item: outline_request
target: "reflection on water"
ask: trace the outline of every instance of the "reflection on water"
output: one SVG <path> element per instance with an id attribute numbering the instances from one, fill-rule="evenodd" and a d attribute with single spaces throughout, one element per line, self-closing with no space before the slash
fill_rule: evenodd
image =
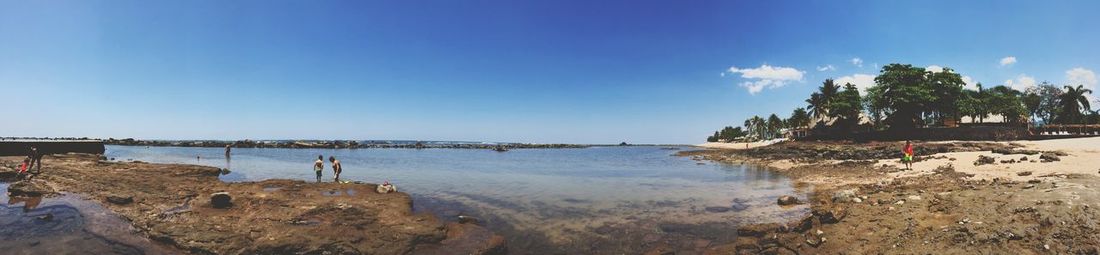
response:
<path id="1" fill-rule="evenodd" d="M 804 206 L 781 208 L 774 204 L 780 195 L 805 195 L 792 187 L 790 181 L 781 175 L 751 165 L 701 164 L 688 158 L 671 156 L 676 151 L 654 147 L 598 147 L 579 149 L 518 149 L 505 152 L 468 149 L 310 149 L 237 148 L 233 150 L 232 160 L 225 159 L 222 148 L 147 147 L 107 146 L 107 157 L 166 163 L 196 163 L 233 170 L 222 180 L 237 181 L 285 178 L 312 181 L 315 177 L 312 165 L 317 155 L 334 156 L 342 162 L 344 179 L 378 183 L 389 181 L 414 197 L 416 209 L 430 211 L 452 221 L 460 214 L 481 218 L 483 223 L 498 232 L 508 234 L 510 247 L 521 249 L 555 247 L 564 251 L 592 251 L 593 244 L 607 251 L 629 251 L 630 242 L 662 242 L 671 237 L 716 240 L 732 239 L 734 225 L 746 222 L 766 222 L 790 220 L 806 212 Z M 621 233 L 627 228 L 651 228 L 641 232 L 659 234 L 655 236 Z M 326 161 L 323 181 L 332 181 L 331 165 Z M 342 195 L 343 191 L 332 191 L 330 195 Z"/>
<path id="2" fill-rule="evenodd" d="M 9 197 L 7 193 L 8 184 L 0 183 L 0 224 L 0 250 L 5 254 L 175 254 L 179 252 L 154 243 L 134 233 L 128 223 L 93 202 L 80 199 L 72 195 L 63 195 L 51 198 L 35 197 Z"/>

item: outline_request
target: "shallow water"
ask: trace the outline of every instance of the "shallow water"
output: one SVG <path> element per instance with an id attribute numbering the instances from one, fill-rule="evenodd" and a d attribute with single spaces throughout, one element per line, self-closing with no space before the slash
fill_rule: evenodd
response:
<path id="1" fill-rule="evenodd" d="M 75 195 L 65 194 L 54 197 L 9 197 L 7 193 L 8 184 L 0 183 L 0 207 L 0 250 L 4 254 L 178 254 L 176 250 L 153 242 L 143 237 L 126 221 L 94 202 L 85 200 Z"/>
<path id="2" fill-rule="evenodd" d="M 570 251 L 567 247 L 590 250 L 592 245 L 609 247 L 643 241 L 621 240 L 629 237 L 601 236 L 607 244 L 591 244 L 593 232 L 611 233 L 624 228 L 658 228 L 658 234 L 684 238 L 729 239 L 734 231 L 726 227 L 748 222 L 773 222 L 790 220 L 805 213 L 805 206 L 781 207 L 775 205 L 776 197 L 783 195 L 806 196 L 784 176 L 750 165 L 714 164 L 671 155 L 677 151 L 652 146 L 598 147 L 579 149 L 518 149 L 505 152 L 471 149 L 313 149 L 235 148 L 231 160 L 226 160 L 222 148 L 107 146 L 106 156 L 120 161 L 137 160 L 150 162 L 198 164 L 231 169 L 231 173 L 221 178 L 226 181 L 249 181 L 276 178 L 315 180 L 312 164 L 319 154 L 326 158 L 323 181 L 332 181 L 332 171 L 327 158 L 334 155 L 344 166 L 343 179 L 378 183 L 389 181 L 414 197 L 417 210 L 431 212 L 450 220 L 460 215 L 471 215 L 482 219 L 483 223 L 498 232 L 509 235 L 510 251 L 555 247 Z M 644 238 L 663 240 L 662 236 Z"/>

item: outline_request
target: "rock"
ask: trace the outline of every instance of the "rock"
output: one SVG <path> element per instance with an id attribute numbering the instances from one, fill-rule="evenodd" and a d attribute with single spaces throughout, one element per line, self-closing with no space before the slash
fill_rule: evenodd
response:
<path id="1" fill-rule="evenodd" d="M 1025 189 L 1029 189 L 1035 187 L 1035 185 L 1033 184 L 1030 184 L 1026 185 L 1022 188 Z"/>
<path id="2" fill-rule="evenodd" d="M 812 215 L 816 216 L 820 223 L 825 224 L 834 224 L 840 222 L 843 218 L 847 216 L 847 211 L 842 209 L 836 209 L 828 210 L 820 209 L 816 209 L 811 211 Z"/>
<path id="3" fill-rule="evenodd" d="M 988 164 L 993 164 L 996 162 L 995 158 L 983 155 L 979 155 L 977 160 L 973 163 L 976 167 L 977 166 Z"/>
<path id="4" fill-rule="evenodd" d="M 461 224 L 480 224 L 481 220 L 475 217 L 463 215 L 460 215 L 456 218 L 458 218 L 458 222 Z"/>
<path id="5" fill-rule="evenodd" d="M 53 188 L 43 181 L 38 179 L 33 179 L 31 180 L 25 180 L 16 182 L 12 184 L 8 187 L 8 191 L 10 196 L 40 196 L 54 194 L 56 193 Z"/>
<path id="6" fill-rule="evenodd" d="M 742 226 L 737 229 L 737 235 L 743 237 L 760 237 L 762 236 L 772 229 L 774 229 L 772 225 L 766 224 L 751 224 L 753 225 Z"/>
<path id="7" fill-rule="evenodd" d="M 1060 157 L 1057 153 L 1049 152 L 1045 152 L 1040 155 L 1040 160 L 1045 163 L 1048 162 L 1060 161 Z"/>
<path id="8" fill-rule="evenodd" d="M 734 201 L 733 205 L 729 208 L 733 211 L 737 212 L 745 210 L 749 208 L 750 206 L 744 203 L 738 201 Z"/>
<path id="9" fill-rule="evenodd" d="M 729 207 L 711 206 L 712 207 L 707 207 L 706 206 L 705 211 L 713 213 L 722 213 L 730 211 L 732 209 Z"/>
<path id="10" fill-rule="evenodd" d="M 857 197 L 858 198 L 853 198 L 852 201 L 854 203 L 861 203 L 863 200 L 862 199 Z"/>
<path id="11" fill-rule="evenodd" d="M 917 195 L 911 195 L 907 197 L 908 200 L 912 200 L 917 201 L 922 199 L 922 197 Z"/>
<path id="12" fill-rule="evenodd" d="M 223 209 L 228 208 L 232 206 L 232 201 L 231 203 L 232 198 L 228 192 L 219 192 L 211 194 L 211 205 L 215 208 Z"/>
<path id="13" fill-rule="evenodd" d="M 1028 161 L 1028 157 L 1026 156 L 1024 156 L 1019 159 L 1020 162 L 1024 162 Z"/>
<path id="14" fill-rule="evenodd" d="M 903 205 L 905 202 L 905 200 L 899 200 L 894 203 L 896 205 Z"/>
<path id="15" fill-rule="evenodd" d="M 1033 173 L 1030 171 L 1024 171 L 1022 172 L 1018 172 L 1017 175 L 1020 176 L 1029 176 Z"/>
<path id="16" fill-rule="evenodd" d="M 1029 182 L 1027 183 L 1032 184 L 1036 184 L 1041 183 L 1041 180 L 1037 179 L 1032 179 L 1027 181 Z"/>
<path id="17" fill-rule="evenodd" d="M 397 190 L 396 186 L 392 185 L 387 182 L 377 186 L 376 189 L 377 192 L 383 194 L 394 192 L 398 191 Z"/>
<path id="18" fill-rule="evenodd" d="M 789 205 L 798 204 L 799 202 L 798 198 L 791 196 L 784 195 L 784 196 L 779 197 L 777 200 L 777 204 L 780 205 Z"/>
<path id="19" fill-rule="evenodd" d="M 815 216 L 813 215 L 808 215 L 798 222 L 796 226 L 790 229 L 795 232 L 804 232 L 812 228 L 814 223 Z"/>
<path id="20" fill-rule="evenodd" d="M 106 198 L 107 201 L 114 204 L 123 205 L 129 204 L 133 202 L 133 197 L 131 196 L 107 195 Z"/>
<path id="21" fill-rule="evenodd" d="M 856 195 L 857 189 L 845 189 L 847 190 L 842 190 L 835 192 L 832 198 L 833 202 L 849 202 L 853 200 L 853 198 L 857 198 Z"/>

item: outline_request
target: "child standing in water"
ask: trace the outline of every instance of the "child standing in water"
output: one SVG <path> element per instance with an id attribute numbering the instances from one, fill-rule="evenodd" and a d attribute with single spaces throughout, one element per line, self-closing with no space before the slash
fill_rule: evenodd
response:
<path id="1" fill-rule="evenodd" d="M 320 154 L 317 159 L 314 163 L 314 170 L 316 174 L 316 178 L 317 182 L 321 182 L 322 173 L 323 167 L 323 163 L 324 163 L 322 154 L 321 156 Z"/>
<path id="2" fill-rule="evenodd" d="M 906 167 L 907 170 L 911 170 L 911 167 L 913 159 L 914 153 L 913 146 L 909 140 L 907 140 L 905 145 L 903 149 L 903 153 L 904 155 L 902 159 L 903 163 L 907 166 Z"/>
<path id="3" fill-rule="evenodd" d="M 342 166 L 339 160 L 336 160 L 334 156 L 329 156 L 329 161 L 331 162 L 335 177 L 334 180 L 337 182 L 341 181 L 340 180 L 340 175 L 342 171 Z"/>

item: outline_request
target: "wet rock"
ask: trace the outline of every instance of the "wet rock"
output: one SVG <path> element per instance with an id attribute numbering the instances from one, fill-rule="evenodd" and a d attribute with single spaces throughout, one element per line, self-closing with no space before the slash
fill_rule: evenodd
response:
<path id="1" fill-rule="evenodd" d="M 107 195 L 109 196 L 106 196 L 106 201 L 114 204 L 123 205 L 129 204 L 133 202 L 134 201 L 132 196 L 111 195 Z"/>
<path id="2" fill-rule="evenodd" d="M 1028 157 L 1026 156 L 1024 156 L 1020 158 L 1019 161 L 1022 162 L 1026 162 L 1028 161 Z"/>
<path id="3" fill-rule="evenodd" d="M 461 224 L 480 224 L 481 220 L 475 217 L 464 215 L 460 215 L 456 218 L 458 218 L 458 222 Z"/>
<path id="4" fill-rule="evenodd" d="M 1018 172 L 1017 175 L 1020 176 L 1029 176 L 1033 173 L 1030 171 L 1024 171 L 1022 172 Z"/>
<path id="5" fill-rule="evenodd" d="M 1027 182 L 1030 184 L 1036 184 L 1041 183 L 1041 180 L 1037 179 L 1032 179 Z"/>
<path id="6" fill-rule="evenodd" d="M 996 162 L 995 158 L 988 156 L 983 155 L 979 155 L 977 160 L 974 163 L 975 166 L 977 166 L 989 164 L 993 164 Z"/>
<path id="7" fill-rule="evenodd" d="M 730 211 L 732 209 L 729 207 L 711 206 L 712 207 L 707 207 L 706 206 L 705 211 L 713 213 L 722 213 Z"/>
<path id="8" fill-rule="evenodd" d="M 37 179 L 33 179 L 31 180 L 25 180 L 16 182 L 12 184 L 8 187 L 8 191 L 11 196 L 40 196 L 54 194 L 56 193 L 53 188 L 44 181 Z"/>
<path id="9" fill-rule="evenodd" d="M 737 235 L 744 237 L 760 237 L 777 227 L 770 224 L 751 224 L 753 225 L 742 226 L 737 229 Z"/>
<path id="10" fill-rule="evenodd" d="M 231 203 L 232 198 L 228 192 L 219 192 L 211 194 L 211 205 L 215 208 L 223 209 L 228 208 L 232 206 L 232 201 Z"/>
<path id="11" fill-rule="evenodd" d="M 777 204 L 780 205 L 792 205 L 800 203 L 797 197 L 790 196 L 784 195 L 786 196 L 782 196 L 777 199 Z"/>
<path id="12" fill-rule="evenodd" d="M 734 201 L 733 205 L 729 208 L 733 211 L 737 212 L 745 210 L 749 208 L 750 207 L 748 204 L 742 203 L 738 201 Z"/>

